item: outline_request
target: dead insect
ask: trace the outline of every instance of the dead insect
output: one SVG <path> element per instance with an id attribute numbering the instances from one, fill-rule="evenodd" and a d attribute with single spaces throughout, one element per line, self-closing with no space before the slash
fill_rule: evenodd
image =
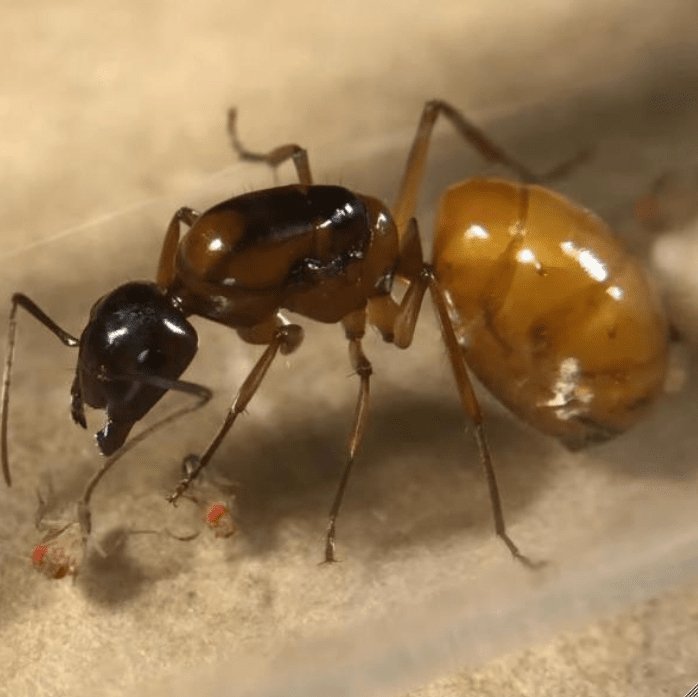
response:
<path id="1" fill-rule="evenodd" d="M 82 564 L 85 553 L 85 549 L 82 532 L 77 522 L 70 522 L 59 528 L 49 530 L 38 544 L 32 550 L 31 559 L 33 567 L 49 579 L 61 579 L 67 576 L 76 576 Z"/>

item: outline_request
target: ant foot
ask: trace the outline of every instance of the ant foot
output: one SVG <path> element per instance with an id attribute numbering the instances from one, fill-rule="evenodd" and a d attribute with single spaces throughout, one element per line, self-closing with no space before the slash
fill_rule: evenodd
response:
<path id="1" fill-rule="evenodd" d="M 177 500 L 181 497 L 188 488 L 191 482 L 190 478 L 183 478 L 179 483 L 175 489 L 172 494 L 167 497 L 167 501 L 172 504 L 176 505 Z"/>
<path id="2" fill-rule="evenodd" d="M 334 535 L 332 535 L 327 538 L 326 542 L 325 551 L 325 559 L 318 565 L 333 564 L 339 561 L 335 555 L 335 548 Z"/>
<path id="3" fill-rule="evenodd" d="M 548 566 L 549 562 L 546 560 L 533 560 L 525 555 L 519 553 L 513 555 L 516 560 L 520 562 L 523 566 L 532 571 L 536 571 Z"/>

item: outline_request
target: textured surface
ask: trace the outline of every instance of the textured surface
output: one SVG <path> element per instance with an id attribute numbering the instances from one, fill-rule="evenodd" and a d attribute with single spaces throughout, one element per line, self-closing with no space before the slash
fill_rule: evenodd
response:
<path id="1" fill-rule="evenodd" d="M 74 357 L 23 316 L 11 429 L 15 488 L 0 491 L 0 695 L 139 694 L 129 686 L 222 662 L 230 692 L 241 694 L 236 676 L 284 677 L 308 655 L 287 648 L 305 639 L 337 650 L 310 663 L 319 680 L 339 665 L 337 684 L 282 685 L 282 694 L 556 695 L 564 692 L 648 696 L 681 694 L 697 679 L 698 599 L 687 566 L 664 565 L 633 582 L 633 561 L 666 543 L 668 559 L 693 528 L 685 527 L 696 493 L 695 379 L 690 378 L 635 431 L 592 452 L 574 456 L 518 423 L 487 398 L 488 425 L 513 534 L 530 553 L 556 560 L 550 574 L 532 582 L 491 538 L 488 506 L 429 311 L 412 350 L 403 355 L 373 339 L 365 347 L 376 368 L 371 427 L 339 527 L 341 565 L 318 569 L 324 518 L 337 478 L 356 389 L 337 327 L 309 327 L 305 346 L 288 363 L 274 366 L 271 381 L 221 452 L 218 472 L 239 482 L 240 534 L 226 543 L 204 536 L 187 545 L 161 535 L 137 535 L 118 546 L 119 527 L 188 530 L 200 525 L 194 507 L 169 510 L 162 496 L 175 483 L 180 455 L 201 447 L 257 353 L 216 328 L 201 326 L 203 348 L 189 375 L 219 388 L 209 410 L 143 444 L 96 496 L 96 526 L 111 555 L 90 555 L 77 582 L 50 583 L 29 569 L 36 487 L 54 485 L 52 518 L 78 495 L 96 459 L 90 436 L 69 426 L 67 398 Z M 152 275 L 165 225 L 178 205 L 202 205 L 271 181 L 266 170 L 233 165 L 224 130 L 225 109 L 239 106 L 241 137 L 254 148 L 295 140 L 309 146 L 316 177 L 391 199 L 423 99 L 440 96 L 463 108 L 533 168 L 545 169 L 591 143 L 595 160 L 564 182 L 562 189 L 608 218 L 646 259 L 656 241 L 632 220 L 632 204 L 664 170 L 698 163 L 696 3 L 673 0 L 651 13 L 645 0 L 572 2 L 532 0 L 516 13 L 509 3 L 446 1 L 428 10 L 415 0 L 380 9 L 376 3 L 252 2 L 41 2 L 3 7 L 0 107 L 3 206 L 2 295 L 23 288 L 72 332 L 78 332 L 93 299 L 122 280 Z M 690 217 L 662 248 L 664 277 L 670 279 L 677 325 L 694 337 L 696 299 L 690 265 L 697 245 Z M 427 618 L 403 632 L 394 617 L 431 604 L 441 589 L 458 582 L 462 608 L 484 616 L 470 620 L 468 640 L 441 633 L 430 654 L 425 642 L 440 626 Z M 446 129 L 439 129 L 424 197 L 424 221 L 444 186 L 481 165 Z M 344 664 L 335 639 L 344 635 L 373 650 L 357 665 Z M 496 634 L 497 614 L 485 612 L 501 591 L 502 617 L 512 619 L 508 634 Z M 614 593 L 605 599 L 600 563 L 616 570 Z M 389 663 L 391 639 L 406 646 L 403 662 Z M 362 622 L 384 618 L 380 633 L 361 634 Z M 518 612 L 536 615 L 531 633 L 514 621 Z M 649 601 L 635 590 L 674 588 Z M 263 660 L 279 652 L 285 656 L 272 672 Z M 470 595 L 493 577 L 492 594 Z M 526 604 L 527 593 L 541 592 L 541 605 Z M 694 343 L 683 348 L 693 366 Z"/>

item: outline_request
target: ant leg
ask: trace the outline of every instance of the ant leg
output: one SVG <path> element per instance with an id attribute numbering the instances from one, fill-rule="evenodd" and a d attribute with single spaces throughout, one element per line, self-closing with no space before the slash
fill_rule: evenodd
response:
<path id="1" fill-rule="evenodd" d="M 485 159 L 505 166 L 524 182 L 539 182 L 564 176 L 573 168 L 588 158 L 589 153 L 586 149 L 543 175 L 538 175 L 493 142 L 487 135 L 464 116 L 461 112 L 445 101 L 432 99 L 425 104 L 408 157 L 396 202 L 393 208 L 394 217 L 401 237 L 416 209 L 417 197 L 424 173 L 427 155 L 435 122 L 441 114 L 446 117 L 459 134 Z"/>
<path id="2" fill-rule="evenodd" d="M 446 346 L 464 411 L 469 415 L 475 426 L 475 437 L 488 485 L 496 533 L 504 542 L 514 557 L 530 568 L 540 566 L 522 554 L 507 533 L 497 482 L 484 431 L 482 413 L 468 376 L 466 364 L 449 318 L 448 308 L 431 266 L 422 262 L 417 221 L 413 217 L 408 223 L 407 230 L 400 247 L 405 257 L 398 260 L 397 272 L 402 274 L 410 284 L 401 302 L 394 311 L 392 334 L 394 342 L 399 348 L 407 348 L 411 343 L 425 292 L 429 287 L 441 325 L 443 339 Z M 379 330 L 385 334 L 389 329 L 379 326 Z M 422 265 L 417 269 L 418 261 Z"/>
<path id="3" fill-rule="evenodd" d="M 294 351 L 301 344 L 303 337 L 303 331 L 300 326 L 291 324 L 280 324 L 275 330 L 272 338 L 265 350 L 246 378 L 235 397 L 222 425 L 202 455 L 188 459 L 192 461 L 192 466 L 167 500 L 173 504 L 183 494 L 206 466 L 233 425 L 239 414 L 243 412 L 259 387 L 274 359 L 279 351 L 285 355 Z"/>
<path id="4" fill-rule="evenodd" d="M 348 448 L 348 457 L 344 467 L 338 488 L 330 510 L 326 536 L 324 563 L 331 563 L 337 561 L 335 555 L 336 520 L 342 503 L 345 491 L 358 449 L 361 443 L 367 421 L 370 390 L 370 377 L 372 373 L 372 367 L 362 350 L 361 339 L 364 334 L 366 319 L 366 310 L 361 310 L 346 317 L 343 321 L 347 338 L 349 342 L 349 352 L 351 364 L 355 372 L 360 377 L 360 386 Z"/>
<path id="5" fill-rule="evenodd" d="M 409 284 L 401 302 L 397 303 L 390 294 L 369 298 L 368 305 L 369 323 L 378 329 L 385 341 L 394 343 L 398 348 L 406 348 L 411 345 L 417 320 L 428 283 L 423 276 L 424 263 L 418 227 L 416 219 L 412 218 L 400 243 L 400 250 L 395 273 Z"/>
<path id="6" fill-rule="evenodd" d="M 507 532 L 498 486 L 484 430 L 482 413 L 468 375 L 466 363 L 451 324 L 446 301 L 432 269 L 425 264 L 423 275 L 427 280 L 440 323 L 443 337 L 451 364 L 464 411 L 469 415 L 474 425 L 474 433 L 487 481 L 492 509 L 495 531 L 515 558 L 529 568 L 538 568 L 542 563 L 532 561 L 522 553 Z"/>
<path id="7" fill-rule="evenodd" d="M 174 280 L 175 274 L 175 261 L 177 249 L 180 237 L 180 224 L 183 223 L 191 227 L 196 221 L 200 217 L 200 213 L 193 209 L 188 207 L 181 207 L 174 215 L 168 226 L 162 248 L 157 269 L 156 280 L 158 286 L 164 290 L 168 289 Z"/>
<path id="8" fill-rule="evenodd" d="M 407 348 L 411 345 L 424 294 L 428 286 L 428 279 L 423 275 L 424 263 L 417 221 L 412 218 L 400 243 L 400 250 L 395 274 L 410 283 L 400 304 L 396 303 L 391 295 L 379 296 L 369 299 L 369 316 L 371 324 L 379 330 L 386 341 L 392 342 L 399 348 Z M 518 219 L 523 222 L 511 237 L 510 242 L 497 261 L 483 296 L 486 300 L 484 308 L 485 319 L 492 328 L 493 334 L 497 336 L 493 325 L 495 317 L 501 308 L 503 299 L 507 297 L 513 276 L 517 268 L 516 253 L 523 245 L 525 224 L 528 215 L 529 191 L 527 187 L 521 185 L 520 190 Z"/>
<path id="9" fill-rule="evenodd" d="M 75 347 L 79 346 L 79 340 L 60 327 L 28 297 L 20 293 L 14 293 L 11 299 L 11 308 L 9 317 L 5 360 L 0 403 L 0 456 L 3 474 L 7 486 L 11 486 L 11 479 L 9 463 L 7 438 L 11 377 L 16 339 L 16 316 L 17 308 L 20 307 L 26 311 L 53 333 L 63 344 L 69 347 Z M 76 404 L 76 392 L 74 388 L 73 393 L 73 403 Z M 73 413 L 74 419 L 77 414 Z"/>
<path id="10" fill-rule="evenodd" d="M 266 153 L 253 152 L 247 149 L 240 141 L 237 131 L 237 109 L 231 108 L 228 112 L 228 131 L 232 146 L 240 159 L 247 161 L 267 163 L 275 172 L 280 165 L 289 160 L 293 160 L 299 181 L 303 186 L 311 186 L 313 182 L 307 150 L 296 144 L 286 144 L 275 148 Z"/>

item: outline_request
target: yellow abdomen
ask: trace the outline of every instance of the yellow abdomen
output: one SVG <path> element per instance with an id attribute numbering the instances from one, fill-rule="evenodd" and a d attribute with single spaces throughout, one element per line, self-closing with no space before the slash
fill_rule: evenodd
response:
<path id="1" fill-rule="evenodd" d="M 543 187 L 490 179 L 472 179 L 450 188 L 442 198 L 437 219 L 433 257 L 435 273 L 449 303 L 451 319 L 470 368 L 500 401 L 534 427 L 575 447 L 614 436 L 631 426 L 662 389 L 667 363 L 667 323 L 659 301 L 641 265 L 628 252 L 598 217 Z"/>

